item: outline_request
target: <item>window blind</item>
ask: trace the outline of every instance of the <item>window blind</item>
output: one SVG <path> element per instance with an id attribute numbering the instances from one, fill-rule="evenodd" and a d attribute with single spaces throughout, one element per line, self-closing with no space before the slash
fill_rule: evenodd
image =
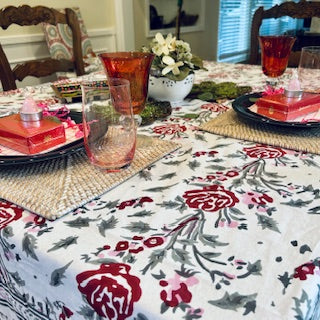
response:
<path id="1" fill-rule="evenodd" d="M 262 6 L 266 9 L 286 1 L 284 0 L 220 0 L 219 26 L 218 31 L 218 61 L 223 62 L 239 62 L 247 60 L 249 56 L 250 42 L 251 21 L 255 11 L 258 7 Z M 297 19 L 293 19 L 289 17 L 283 17 L 278 19 L 264 19 L 260 30 L 260 34 L 281 34 L 288 30 L 295 29 L 300 26 L 302 26 L 302 22 Z"/>

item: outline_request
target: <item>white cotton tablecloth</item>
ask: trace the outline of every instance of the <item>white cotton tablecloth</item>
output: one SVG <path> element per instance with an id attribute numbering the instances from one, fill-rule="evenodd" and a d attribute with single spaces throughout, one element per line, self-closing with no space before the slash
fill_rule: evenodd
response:
<path id="1" fill-rule="evenodd" d="M 168 118 L 139 129 L 140 134 L 180 143 L 184 146 L 168 154 L 118 186 L 55 221 L 50 221 L 6 201 L 0 201 L 0 319 L 50 320 L 107 319 L 155 320 L 174 319 L 245 319 L 256 320 L 319 319 L 320 249 L 319 235 L 320 191 L 320 155 L 228 137 L 199 130 L 199 126 L 231 108 L 231 101 L 211 102 L 193 100 L 175 108 Z M 196 72 L 196 80 L 232 81 L 242 85 L 251 85 L 254 92 L 263 90 L 264 79 L 259 66 L 207 63 L 207 71 Z M 18 103 L 13 92 L 0 97 L 0 103 L 3 108 Z M 38 99 L 50 101 L 50 89 L 42 88 Z"/>

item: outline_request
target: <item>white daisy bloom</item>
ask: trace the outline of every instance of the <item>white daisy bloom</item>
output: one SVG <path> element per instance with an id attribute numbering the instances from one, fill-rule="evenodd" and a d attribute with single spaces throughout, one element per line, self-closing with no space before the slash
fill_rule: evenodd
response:
<path id="1" fill-rule="evenodd" d="M 184 65 L 185 64 L 181 61 L 175 62 L 175 61 L 172 57 L 168 56 L 164 56 L 162 59 L 163 63 L 167 65 L 162 71 L 162 75 L 166 75 L 168 73 L 172 71 L 173 74 L 176 75 L 180 74 L 180 72 L 179 67 Z"/>
<path id="2" fill-rule="evenodd" d="M 153 53 L 157 55 L 158 56 L 165 55 L 169 55 L 169 52 L 174 50 L 175 46 L 175 37 L 171 37 L 173 36 L 170 34 L 166 37 L 166 40 L 161 33 L 157 33 L 155 37 L 156 44 L 155 45 L 152 49 Z"/>

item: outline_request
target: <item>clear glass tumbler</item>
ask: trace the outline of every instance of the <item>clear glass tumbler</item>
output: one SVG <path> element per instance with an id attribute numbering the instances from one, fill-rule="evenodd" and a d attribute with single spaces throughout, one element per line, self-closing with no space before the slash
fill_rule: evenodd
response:
<path id="1" fill-rule="evenodd" d="M 301 86 L 301 89 L 306 92 L 316 93 L 320 93 L 320 46 L 310 46 L 301 48 L 301 54 L 298 69 L 298 73 Z"/>
<path id="2" fill-rule="evenodd" d="M 129 81 L 124 79 L 109 78 L 109 85 L 104 81 L 84 81 L 81 86 L 82 88 L 82 105 L 84 140 L 85 149 L 89 159 L 92 164 L 108 171 L 115 171 L 128 166 L 132 161 L 134 157 L 136 146 L 136 133 L 137 129 L 132 108 Z"/>

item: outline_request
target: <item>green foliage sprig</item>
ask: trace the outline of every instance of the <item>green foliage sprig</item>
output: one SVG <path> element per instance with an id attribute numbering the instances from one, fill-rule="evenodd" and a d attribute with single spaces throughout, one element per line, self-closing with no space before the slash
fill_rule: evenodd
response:
<path id="1" fill-rule="evenodd" d="M 204 81 L 198 84 L 194 84 L 190 93 L 188 96 L 190 98 L 195 98 L 206 101 L 216 101 L 222 99 L 234 99 L 244 94 L 251 92 L 252 88 L 249 86 L 239 86 L 232 82 L 226 82 L 216 83 L 212 81 Z"/>

